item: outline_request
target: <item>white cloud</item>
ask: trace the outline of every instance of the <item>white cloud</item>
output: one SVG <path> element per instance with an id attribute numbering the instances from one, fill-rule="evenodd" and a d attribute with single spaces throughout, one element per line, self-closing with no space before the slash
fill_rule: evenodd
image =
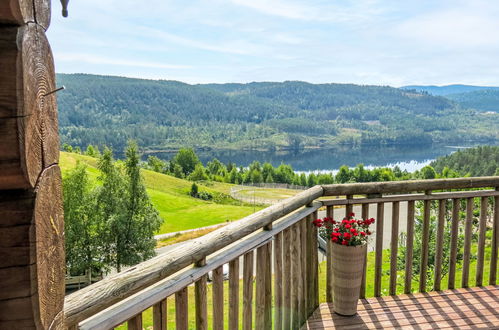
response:
<path id="1" fill-rule="evenodd" d="M 100 56 L 92 54 L 74 53 L 57 53 L 57 60 L 67 62 L 81 62 L 93 64 L 122 66 L 133 67 L 153 68 L 162 69 L 191 69 L 194 67 L 190 65 L 183 65 L 169 64 L 157 62 L 142 61 L 136 60 L 125 60 L 117 58 L 112 58 Z"/>

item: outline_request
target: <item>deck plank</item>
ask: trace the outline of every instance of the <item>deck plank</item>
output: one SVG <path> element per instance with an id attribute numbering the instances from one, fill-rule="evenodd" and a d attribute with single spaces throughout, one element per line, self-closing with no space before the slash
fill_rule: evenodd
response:
<path id="1" fill-rule="evenodd" d="M 359 300 L 357 316 L 346 317 L 335 314 L 331 303 L 323 303 L 317 308 L 301 329 L 440 329 L 448 328 L 471 329 L 481 328 L 488 329 L 499 329 L 499 285 L 492 286 L 457 289 L 443 291 L 370 298 Z"/>

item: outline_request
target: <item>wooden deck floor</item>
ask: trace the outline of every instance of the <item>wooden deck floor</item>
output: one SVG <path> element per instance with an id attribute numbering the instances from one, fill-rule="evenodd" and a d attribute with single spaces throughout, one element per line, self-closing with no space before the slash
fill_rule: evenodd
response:
<path id="1" fill-rule="evenodd" d="M 365 299 L 359 300 L 358 314 L 351 317 L 339 316 L 333 312 L 332 304 L 322 303 L 301 329 L 441 329 L 445 328 L 456 329 L 499 329 L 499 286 L 489 286 L 487 287 L 450 290 L 439 292 L 433 292 Z"/>

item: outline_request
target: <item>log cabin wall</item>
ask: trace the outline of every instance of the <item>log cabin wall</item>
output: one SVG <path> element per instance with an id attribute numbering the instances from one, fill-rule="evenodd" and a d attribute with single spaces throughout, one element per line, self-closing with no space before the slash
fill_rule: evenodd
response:
<path id="1" fill-rule="evenodd" d="M 52 53 L 45 32 L 50 24 L 50 0 L 0 0 L 0 329 L 63 329 L 64 273 L 64 232 L 61 178 L 59 166 L 59 145 L 56 96 L 51 91 L 55 90 L 55 74 Z"/>

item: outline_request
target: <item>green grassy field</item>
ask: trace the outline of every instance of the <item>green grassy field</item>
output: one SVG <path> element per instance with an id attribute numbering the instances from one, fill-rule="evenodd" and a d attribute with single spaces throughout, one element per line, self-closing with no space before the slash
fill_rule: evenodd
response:
<path id="1" fill-rule="evenodd" d="M 366 276 L 366 297 L 374 297 L 374 266 L 375 254 L 372 252 L 368 254 L 368 270 Z M 389 282 L 390 250 L 383 250 L 383 259 L 382 296 L 388 295 Z M 188 297 L 189 329 L 195 329 L 195 305 L 194 286 L 188 286 Z M 321 304 L 326 301 L 326 263 L 324 262 L 319 265 L 319 300 Z M 174 296 L 170 296 L 167 300 L 167 320 L 169 329 L 175 329 L 175 301 Z M 488 246 L 485 250 L 485 258 L 483 278 L 484 285 L 488 285 L 490 269 L 490 257 L 491 249 L 489 240 Z M 212 286 L 208 282 L 207 289 L 208 311 L 208 328 L 212 330 Z M 224 281 L 224 310 L 225 328 L 228 328 L 228 281 Z M 145 329 L 152 329 L 152 308 L 143 311 L 143 325 Z M 470 262 L 469 284 L 470 288 L 476 285 L 475 279 L 476 269 L 476 259 Z M 404 290 L 404 271 L 398 272 L 397 289 L 397 294 L 402 294 Z M 458 265 L 456 273 L 456 280 L 455 287 L 460 289 L 461 285 L 462 265 Z M 240 324 L 242 319 L 242 279 L 239 286 L 240 308 Z M 447 275 L 441 281 L 441 289 L 444 290 L 448 288 Z M 417 292 L 419 285 L 418 280 L 412 280 L 412 291 Z M 472 244 L 472 256 L 476 256 L 477 250 L 477 244 Z M 117 329 L 127 329 L 126 325 L 122 325 Z M 432 287 L 428 286 L 426 291 L 432 291 Z M 255 298 L 255 291 L 252 297 Z"/>
<path id="2" fill-rule="evenodd" d="M 257 197 L 257 198 L 277 200 L 281 199 L 285 199 L 293 196 L 297 194 L 301 190 L 285 189 L 262 188 L 256 187 L 244 187 L 237 191 L 241 195 L 247 198 Z"/>
<path id="3" fill-rule="evenodd" d="M 164 221 L 158 233 L 159 234 L 197 228 L 220 223 L 240 219 L 262 208 L 257 206 L 244 205 L 228 198 L 223 199 L 217 203 L 210 201 L 206 201 L 195 198 L 188 195 L 192 182 L 185 180 L 143 169 L 142 173 L 150 197 L 152 202 L 159 212 Z M 92 181 L 98 184 L 98 180 L 97 159 L 79 154 L 61 152 L 60 157 L 60 165 L 63 175 L 73 168 L 79 160 L 88 165 L 88 169 L 89 175 Z M 230 190 L 233 185 L 218 182 L 214 183 L 199 184 L 199 190 L 213 193 L 229 194 Z"/>

